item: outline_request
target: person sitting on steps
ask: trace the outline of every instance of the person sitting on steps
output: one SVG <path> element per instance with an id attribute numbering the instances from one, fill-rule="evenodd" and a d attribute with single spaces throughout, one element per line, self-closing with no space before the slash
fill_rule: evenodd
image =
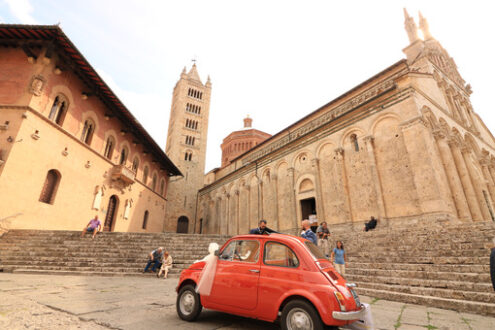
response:
<path id="1" fill-rule="evenodd" d="M 371 218 L 369 222 L 365 223 L 365 227 L 364 227 L 363 231 L 367 232 L 367 231 L 375 229 L 377 225 L 377 219 L 374 218 L 374 216 L 371 216 Z"/>
<path id="2" fill-rule="evenodd" d="M 163 247 L 159 247 L 159 248 L 152 251 L 149 255 L 149 259 L 147 264 L 143 272 L 144 273 L 146 273 L 151 264 L 153 263 L 152 272 L 156 272 L 156 269 L 161 267 L 163 256 Z"/>
<path id="3" fill-rule="evenodd" d="M 89 221 L 89 222 L 83 230 L 82 235 L 81 233 L 81 238 L 85 236 L 86 232 L 92 232 L 92 238 L 94 239 L 96 235 L 96 233 L 101 231 L 101 223 L 98 219 L 98 215 L 95 215 L 95 218 Z"/>

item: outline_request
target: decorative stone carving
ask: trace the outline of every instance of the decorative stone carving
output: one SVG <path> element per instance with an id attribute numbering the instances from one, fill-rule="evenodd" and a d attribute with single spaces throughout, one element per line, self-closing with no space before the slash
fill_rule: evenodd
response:
<path id="1" fill-rule="evenodd" d="M 37 75 L 33 77 L 30 85 L 29 91 L 36 96 L 40 96 L 41 94 L 46 81 L 45 78 L 40 75 Z"/>

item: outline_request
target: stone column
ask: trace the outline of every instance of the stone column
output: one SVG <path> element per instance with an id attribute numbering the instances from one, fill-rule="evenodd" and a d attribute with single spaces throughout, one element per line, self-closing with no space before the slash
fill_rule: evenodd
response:
<path id="1" fill-rule="evenodd" d="M 485 182 L 482 181 L 480 176 L 483 173 L 479 173 L 475 167 L 472 161 L 473 161 L 471 148 L 464 144 L 461 148 L 461 152 L 463 157 L 475 192 L 482 215 L 482 220 L 489 220 L 492 218 L 490 213 L 489 204 L 491 203 L 488 195 L 488 202 L 483 194 L 483 189 L 487 194 L 488 190 L 486 186 Z"/>
<path id="2" fill-rule="evenodd" d="M 291 199 L 292 199 L 291 203 L 293 206 L 293 217 L 294 229 L 295 231 L 299 227 L 297 219 L 297 204 L 296 206 L 297 201 L 296 197 L 295 180 L 295 170 L 293 167 L 289 168 L 288 169 L 289 176 L 290 178 L 292 195 L 291 193 Z"/>
<path id="3" fill-rule="evenodd" d="M 237 236 L 240 232 L 239 228 L 240 216 L 240 194 L 239 190 L 235 190 L 236 202 L 236 213 L 235 218 L 236 216 L 236 228 L 235 233 Z"/>
<path id="4" fill-rule="evenodd" d="M 461 221 L 468 221 L 471 219 L 471 215 L 468 204 L 461 181 L 460 180 L 455 164 L 451 151 L 447 142 L 446 135 L 440 130 L 435 130 L 433 133 L 436 140 L 440 155 L 447 177 L 447 179 L 455 205 L 458 217 Z"/>
<path id="5" fill-rule="evenodd" d="M 278 179 L 277 174 L 273 172 L 272 170 L 270 175 L 271 177 L 271 184 L 275 186 L 273 186 L 274 196 L 274 204 L 275 211 L 274 215 L 275 215 L 276 230 L 280 229 L 279 213 L 278 206 L 279 208 L 278 191 Z"/>
<path id="6" fill-rule="evenodd" d="M 231 226 L 229 213 L 230 207 L 230 193 L 226 193 L 225 196 L 225 204 L 224 221 L 223 221 L 225 228 L 227 234 L 230 234 L 230 228 Z"/>
<path id="7" fill-rule="evenodd" d="M 325 216 L 324 205 L 324 201 L 322 193 L 320 174 L 319 158 L 315 158 L 311 160 L 316 182 L 315 181 L 316 189 L 316 197 L 317 209 L 316 211 L 318 215 L 318 221 L 320 225 L 322 221 L 326 221 Z"/>
<path id="8" fill-rule="evenodd" d="M 495 162 L 492 160 L 489 162 L 488 169 L 493 182 L 495 183 Z"/>
<path id="9" fill-rule="evenodd" d="M 260 179 L 258 181 L 258 213 L 259 217 L 258 221 L 262 219 L 264 219 L 263 208 L 264 205 L 263 200 L 263 181 L 264 180 Z"/>
<path id="10" fill-rule="evenodd" d="M 483 218 L 476 196 L 466 165 L 464 159 L 460 150 L 459 142 L 453 138 L 448 141 L 456 166 L 464 191 L 469 207 L 472 217 L 473 221 L 481 221 Z"/>
<path id="11" fill-rule="evenodd" d="M 367 135 L 369 136 L 364 137 L 365 144 L 370 167 L 371 175 L 376 196 L 377 200 L 378 208 L 378 213 L 379 211 L 378 218 L 381 220 L 385 220 L 387 217 L 384 201 L 381 182 L 378 171 L 376 163 L 376 158 L 374 150 L 374 137 L 371 135 Z"/>
<path id="12" fill-rule="evenodd" d="M 488 168 L 489 162 L 489 160 L 485 158 L 481 158 L 479 161 L 481 166 L 484 178 L 486 182 L 491 199 L 491 202 L 495 201 L 495 185 L 492 178 Z"/>
<path id="13" fill-rule="evenodd" d="M 244 187 L 246 189 L 247 201 L 247 215 L 248 229 L 250 229 L 251 213 L 251 203 L 250 184 L 246 183 Z"/>
<path id="14" fill-rule="evenodd" d="M 421 117 L 417 117 L 400 124 L 409 162 L 413 180 L 420 208 L 423 215 L 432 214 L 443 214 L 451 216 L 455 213 L 451 199 L 445 198 L 448 191 L 448 183 L 444 181 L 443 170 L 440 160 L 435 152 L 435 147 L 434 140 L 426 125 L 426 121 Z"/>
<path id="15" fill-rule="evenodd" d="M 345 167 L 344 156 L 344 149 L 342 148 L 336 148 L 335 150 L 337 166 L 340 168 L 340 173 L 342 176 L 342 180 L 344 187 L 345 194 L 346 196 L 344 197 L 348 208 L 348 211 L 349 217 L 352 223 L 354 221 L 353 217 L 351 200 L 350 195 L 350 191 Z"/>

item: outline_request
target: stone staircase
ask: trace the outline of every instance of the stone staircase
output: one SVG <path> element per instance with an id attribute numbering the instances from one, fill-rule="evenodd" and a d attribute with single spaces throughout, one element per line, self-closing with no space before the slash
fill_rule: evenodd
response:
<path id="1" fill-rule="evenodd" d="M 367 296 L 466 312 L 495 316 L 495 294 L 491 285 L 489 270 L 489 256 L 495 231 L 495 223 L 491 222 L 410 228 L 393 228 L 379 225 L 377 229 L 368 233 L 357 231 L 334 231 L 333 240 L 340 239 L 344 242 L 348 260 L 346 278 L 357 284 L 359 293 Z M 174 266 L 170 274 L 175 276 L 194 261 L 205 256 L 209 242 L 224 243 L 229 237 L 224 235 L 193 235 L 166 233 L 153 234 L 129 233 L 100 233 L 94 241 L 87 235 L 83 240 L 79 236 L 81 232 L 61 231 L 12 230 L 0 237 L 0 267 L 5 271 L 39 273 L 126 276 L 142 275 L 149 251 L 159 246 L 163 246 L 170 251 L 174 259 Z"/>
<path id="2" fill-rule="evenodd" d="M 431 306 L 466 312 L 495 316 L 495 294 L 490 280 L 489 263 L 490 249 L 493 245 L 492 240 L 495 236 L 495 223 L 490 222 L 475 223 L 402 229 L 384 227 L 368 232 L 335 233 L 334 240 L 343 240 L 348 260 L 346 274 L 347 280 L 356 283 L 360 294 L 384 299 Z"/>
<path id="3" fill-rule="evenodd" d="M 162 233 L 99 233 L 93 241 L 88 233 L 84 238 L 80 238 L 81 231 L 48 231 L 26 230 L 12 230 L 0 237 L 0 269 L 6 272 L 68 274 L 115 276 L 130 276 L 141 275 L 150 252 L 157 247 L 162 246 L 169 251 L 174 261 L 173 267 L 169 274 L 173 276 L 178 274 L 196 260 L 202 258 L 208 254 L 208 246 L 210 242 L 216 242 L 221 245 L 230 237 L 223 235 L 209 235 Z M 154 274 L 145 274 L 151 276 Z"/>

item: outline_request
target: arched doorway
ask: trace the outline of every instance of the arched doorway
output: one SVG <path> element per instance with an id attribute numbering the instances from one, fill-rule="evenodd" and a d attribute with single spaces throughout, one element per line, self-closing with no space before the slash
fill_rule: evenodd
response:
<path id="1" fill-rule="evenodd" d="M 113 231 L 115 226 L 115 217 L 117 213 L 118 203 L 118 198 L 116 195 L 112 195 L 109 200 L 106 216 L 104 224 L 103 231 Z"/>
<path id="2" fill-rule="evenodd" d="M 186 216 L 182 216 L 178 218 L 177 229 L 177 233 L 188 233 L 188 225 L 189 221 L 187 217 Z"/>

